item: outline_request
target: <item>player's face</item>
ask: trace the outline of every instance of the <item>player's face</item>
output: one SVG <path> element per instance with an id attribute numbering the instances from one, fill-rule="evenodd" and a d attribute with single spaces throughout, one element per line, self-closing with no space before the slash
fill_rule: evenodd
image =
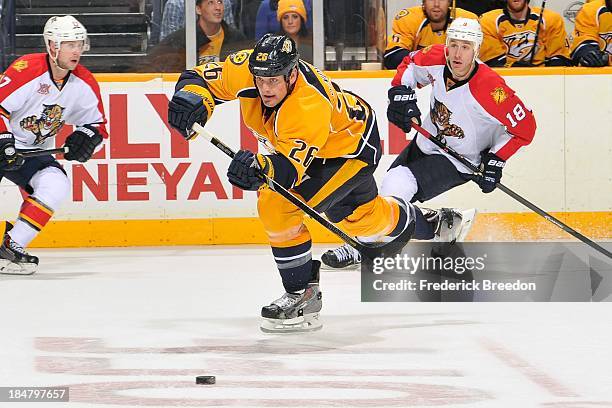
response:
<path id="1" fill-rule="evenodd" d="M 429 20 L 435 23 L 444 21 L 447 15 L 450 5 L 450 0 L 424 0 L 423 5 L 424 10 Z"/>
<path id="2" fill-rule="evenodd" d="M 62 41 L 60 45 L 59 53 L 57 55 L 57 62 L 60 67 L 64 69 L 73 70 L 75 69 L 79 62 L 84 48 L 84 41 Z M 51 44 L 51 51 L 55 56 L 56 50 L 55 45 Z"/>
<path id="3" fill-rule="evenodd" d="M 199 15 L 207 22 L 215 24 L 220 24 L 223 18 L 224 12 L 224 4 L 222 0 L 204 0 L 198 5 L 196 5 L 196 13 Z"/>
<path id="4" fill-rule="evenodd" d="M 471 71 L 472 65 L 474 58 L 475 52 L 473 43 L 469 41 L 450 39 L 448 46 L 448 61 L 451 68 L 456 79 L 463 79 L 468 76 Z"/>
<path id="5" fill-rule="evenodd" d="M 526 0 L 507 0 L 507 6 L 510 11 L 518 13 L 519 12 L 523 11 L 527 6 L 528 1 Z"/>
<path id="6" fill-rule="evenodd" d="M 300 16 L 296 13 L 292 12 L 288 12 L 282 16 L 281 21 L 283 31 L 289 35 L 295 35 L 300 31 L 301 27 L 301 20 Z"/>
<path id="7" fill-rule="evenodd" d="M 267 107 L 275 107 L 288 95 L 288 87 L 284 77 L 284 76 L 267 77 L 263 77 L 255 76 L 255 83 L 263 103 Z M 293 84 L 297 78 L 297 70 L 293 70 L 290 76 L 290 84 Z"/>

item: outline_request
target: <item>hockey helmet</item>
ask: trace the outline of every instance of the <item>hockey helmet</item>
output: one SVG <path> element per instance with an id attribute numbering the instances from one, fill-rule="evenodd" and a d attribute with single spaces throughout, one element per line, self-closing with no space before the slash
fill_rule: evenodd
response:
<path id="1" fill-rule="evenodd" d="M 285 35 L 280 35 L 266 34 L 257 42 L 249 59 L 249 70 L 255 76 L 261 77 L 288 76 L 291 72 L 298 64 L 299 56 L 295 42 L 289 37 Z"/>
<path id="2" fill-rule="evenodd" d="M 483 35 L 481 27 L 478 20 L 460 17 L 456 19 L 451 23 L 446 32 L 447 39 L 446 40 L 446 45 L 448 46 L 451 39 L 467 41 L 471 42 L 475 44 L 475 54 L 477 55 L 483 40 Z"/>
<path id="3" fill-rule="evenodd" d="M 48 52 L 51 54 L 49 44 L 52 41 L 58 50 L 62 42 L 71 41 L 83 41 L 83 51 L 89 51 L 89 42 L 86 29 L 77 19 L 70 15 L 64 16 L 53 16 L 47 21 L 44 27 L 43 35 Z"/>

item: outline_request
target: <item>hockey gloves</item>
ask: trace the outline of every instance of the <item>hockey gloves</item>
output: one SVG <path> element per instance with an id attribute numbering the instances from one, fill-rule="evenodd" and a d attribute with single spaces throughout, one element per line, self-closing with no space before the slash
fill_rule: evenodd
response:
<path id="1" fill-rule="evenodd" d="M 590 67 L 603 67 L 608 65 L 608 53 L 600 51 L 599 47 L 592 44 L 587 44 L 577 50 L 577 54 L 575 58 L 581 66 Z"/>
<path id="2" fill-rule="evenodd" d="M 481 152 L 481 158 L 482 156 L 481 168 L 482 176 L 477 176 L 476 181 L 480 187 L 483 193 L 490 193 L 496 188 L 496 184 L 499 183 L 502 177 L 502 170 L 505 165 L 505 161 L 501 159 L 493 153 L 489 152 Z"/>
<path id="3" fill-rule="evenodd" d="M 16 152 L 15 145 L 15 141 L 14 136 L 10 133 L 2 133 L 0 136 L 0 171 L 11 171 L 16 170 L 22 166 L 24 162 L 24 158 Z"/>
<path id="4" fill-rule="evenodd" d="M 203 126 L 214 109 L 214 104 L 211 93 L 205 88 L 197 85 L 188 85 L 176 92 L 173 97 L 168 106 L 168 120 L 169 124 L 180 132 L 186 140 L 191 140 L 197 133 L 191 133 L 191 129 L 195 122 Z"/>
<path id="5" fill-rule="evenodd" d="M 247 150 L 240 150 L 235 155 L 228 168 L 227 175 L 230 183 L 244 190 L 255 191 L 259 189 L 265 182 L 264 171 L 270 164 L 263 155 L 257 154 L 257 155 Z"/>
<path id="6" fill-rule="evenodd" d="M 414 90 L 404 85 L 391 87 L 388 92 L 389 103 L 387 111 L 387 117 L 389 121 L 397 126 L 405 132 L 409 132 L 411 129 L 414 117 L 420 125 L 420 119 L 421 113 L 417 105 L 417 99 Z"/>
<path id="7" fill-rule="evenodd" d="M 65 142 L 65 147 L 68 147 L 69 151 L 63 155 L 65 159 L 74 161 L 85 162 L 91 158 L 97 146 L 102 143 L 103 139 L 97 128 L 91 125 L 86 125 L 82 126 L 78 126 L 73 133 L 68 136 Z"/>

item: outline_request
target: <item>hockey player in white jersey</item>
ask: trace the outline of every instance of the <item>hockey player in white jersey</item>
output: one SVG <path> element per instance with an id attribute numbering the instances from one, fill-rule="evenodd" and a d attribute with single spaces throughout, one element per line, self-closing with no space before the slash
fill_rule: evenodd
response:
<path id="1" fill-rule="evenodd" d="M 108 137 L 105 127 L 106 121 L 100 95 L 99 86 L 91 73 L 79 63 L 82 53 L 89 48 L 86 28 L 72 16 L 50 17 L 45 26 L 43 35 L 48 52 L 26 55 L 16 60 L 0 77 L 0 179 L 4 177 L 20 187 L 27 193 L 14 226 L 7 222 L 5 232 L 0 247 L 0 274 L 33 274 L 38 266 L 38 258 L 27 253 L 25 249 L 70 194 L 70 183 L 63 168 L 51 154 L 23 159 L 19 151 L 47 149 L 54 146 L 55 137 L 65 124 L 74 125 L 74 130 L 67 138 L 65 144 L 69 151 L 64 156 L 65 160 L 88 161 L 101 146 L 104 138 Z"/>
<path id="2" fill-rule="evenodd" d="M 380 195 L 401 197 L 408 202 L 424 202 L 452 188 L 473 179 L 485 194 L 493 191 L 500 180 L 505 163 L 520 147 L 529 144 L 534 137 L 536 126 L 533 114 L 499 75 L 477 59 L 483 36 L 478 20 L 458 18 L 448 27 L 446 44 L 434 45 L 407 55 L 398 68 L 389 91 L 388 120 L 409 133 L 414 120 L 421 124 L 421 113 L 418 107 L 414 88 L 432 85 L 429 114 L 423 118 L 423 128 L 440 138 L 450 147 L 481 168 L 482 176 L 474 176 L 469 169 L 441 150 L 427 138 L 419 135 L 400 153 L 384 177 L 380 191 Z M 451 240 L 464 238 L 475 210 L 463 214 L 463 225 L 446 236 L 440 236 L 440 220 L 450 216 L 442 211 L 426 211 L 417 211 L 417 217 L 423 217 L 431 223 L 417 223 L 418 227 L 429 224 L 430 228 L 418 228 L 413 238 Z M 342 268 L 358 264 L 360 260 L 359 253 L 345 245 L 322 254 L 322 261 L 327 267 Z M 459 218 L 455 211 L 449 210 L 454 218 Z"/>

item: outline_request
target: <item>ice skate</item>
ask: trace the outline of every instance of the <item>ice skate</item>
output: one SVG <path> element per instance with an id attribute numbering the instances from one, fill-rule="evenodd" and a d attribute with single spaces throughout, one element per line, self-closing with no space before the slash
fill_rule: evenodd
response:
<path id="1" fill-rule="evenodd" d="M 355 269 L 359 267 L 361 260 L 361 256 L 359 252 L 347 244 L 345 244 L 337 248 L 328 250 L 321 257 L 322 265 L 324 269 Z"/>
<path id="2" fill-rule="evenodd" d="M 261 314 L 263 321 L 260 328 L 264 333 L 286 333 L 309 332 L 318 330 L 322 328 L 322 324 L 319 320 L 319 313 L 322 307 L 322 293 L 318 285 L 320 261 L 313 261 L 313 279 L 302 293 L 286 293 L 278 299 L 274 301 L 269 305 L 262 308 Z"/>
<path id="3" fill-rule="evenodd" d="M 12 240 L 8 233 L 12 228 L 12 224 L 6 222 L 6 230 L 0 248 L 0 274 L 19 275 L 31 275 L 36 272 L 39 261 L 37 257 L 29 254 L 18 244 Z"/>
<path id="4" fill-rule="evenodd" d="M 436 242 L 463 242 L 470 230 L 477 212 L 476 209 L 469 209 L 464 211 L 460 211 L 456 209 L 448 208 L 443 208 L 436 210 L 421 208 L 424 216 L 428 222 L 435 223 L 434 232 L 435 235 L 433 240 Z"/>

